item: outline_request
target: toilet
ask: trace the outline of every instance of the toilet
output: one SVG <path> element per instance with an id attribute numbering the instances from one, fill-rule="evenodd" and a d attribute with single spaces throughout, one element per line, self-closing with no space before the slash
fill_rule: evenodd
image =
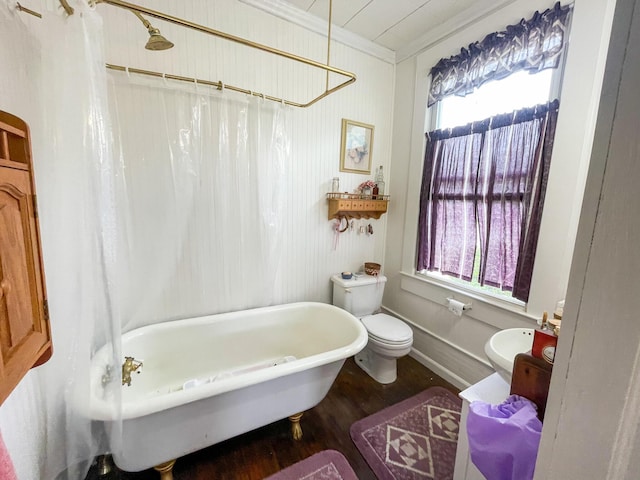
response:
<path id="1" fill-rule="evenodd" d="M 361 320 L 368 333 L 368 342 L 366 347 L 355 356 L 356 364 L 380 384 L 388 384 L 394 382 L 397 377 L 397 358 L 409 353 L 413 340 L 413 331 L 407 324 L 396 318 L 383 313 L 374 313 L 379 311 L 386 281 L 386 277 L 381 275 L 377 276 L 359 275 L 349 279 L 343 279 L 341 275 L 332 275 L 333 289 L 333 304 L 349 312 Z"/>

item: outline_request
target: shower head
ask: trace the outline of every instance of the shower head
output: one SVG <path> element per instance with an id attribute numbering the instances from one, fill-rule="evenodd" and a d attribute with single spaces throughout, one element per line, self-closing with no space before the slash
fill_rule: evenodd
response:
<path id="1" fill-rule="evenodd" d="M 160 34 L 160 30 L 152 26 L 149 21 L 145 19 L 142 15 L 135 11 L 131 10 L 140 20 L 147 29 L 150 37 L 145 46 L 146 49 L 156 51 L 162 50 L 166 50 L 171 48 L 175 45 Z"/>
<path id="2" fill-rule="evenodd" d="M 145 46 L 146 49 L 155 51 L 160 50 L 164 50 L 172 48 L 174 44 L 161 35 L 159 29 L 152 27 L 148 29 L 150 37 Z"/>

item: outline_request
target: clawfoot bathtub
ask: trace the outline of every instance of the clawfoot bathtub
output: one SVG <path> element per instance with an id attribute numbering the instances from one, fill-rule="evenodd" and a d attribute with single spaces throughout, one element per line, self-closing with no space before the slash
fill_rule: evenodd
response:
<path id="1" fill-rule="evenodd" d="M 115 463 L 125 471 L 138 471 L 155 467 L 166 480 L 171 479 L 174 459 L 281 419 L 292 417 L 294 435 L 301 436 L 298 414 L 317 405 L 326 395 L 346 358 L 357 353 L 367 344 L 367 333 L 360 321 L 346 311 L 327 304 L 304 302 L 167 322 L 139 328 L 122 335 L 122 353 L 143 364 L 131 377 L 131 386 L 122 385 L 122 445 L 113 452 Z M 108 366 L 106 346 L 92 358 L 92 374 L 91 417 L 106 422 L 106 428 L 117 427 L 103 383 L 107 367 L 112 371 L 121 366 Z"/>

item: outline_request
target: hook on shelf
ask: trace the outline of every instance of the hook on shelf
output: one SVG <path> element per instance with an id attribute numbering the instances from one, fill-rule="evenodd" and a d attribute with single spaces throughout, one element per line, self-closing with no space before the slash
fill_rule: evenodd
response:
<path id="1" fill-rule="evenodd" d="M 338 219 L 340 223 L 339 224 L 338 232 L 340 233 L 344 233 L 349 227 L 349 221 L 347 216 L 339 216 Z M 342 227 L 342 222 L 344 219 L 346 224 L 344 228 L 340 228 Z"/>

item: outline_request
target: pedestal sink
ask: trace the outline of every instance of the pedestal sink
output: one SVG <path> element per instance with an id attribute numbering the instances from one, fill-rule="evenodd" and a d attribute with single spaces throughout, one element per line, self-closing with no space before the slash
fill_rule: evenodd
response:
<path id="1" fill-rule="evenodd" d="M 497 332 L 489 339 L 485 345 L 485 352 L 492 366 L 502 377 L 507 383 L 511 384 L 511 377 L 513 369 L 514 358 L 517 354 L 529 352 L 532 348 L 534 328 L 511 328 Z"/>

